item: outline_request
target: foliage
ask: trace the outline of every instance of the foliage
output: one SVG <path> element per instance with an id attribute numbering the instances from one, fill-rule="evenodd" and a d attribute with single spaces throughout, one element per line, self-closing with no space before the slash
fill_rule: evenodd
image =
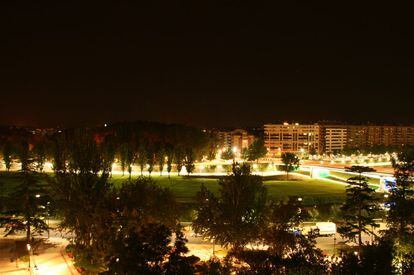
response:
<path id="1" fill-rule="evenodd" d="M 213 257 L 214 258 L 210 258 L 208 261 L 200 263 L 197 269 L 197 273 L 204 275 L 230 275 L 231 273 L 232 267 L 230 263 L 224 259 L 224 261 L 220 260 L 219 258 Z"/>
<path id="2" fill-rule="evenodd" d="M 34 159 L 36 163 L 36 169 L 41 173 L 43 172 L 44 166 L 46 160 L 47 154 L 47 146 L 48 146 L 45 141 L 41 140 L 35 144 L 33 149 Z"/>
<path id="3" fill-rule="evenodd" d="M 221 158 L 224 160 L 231 160 L 235 158 L 235 155 L 232 149 L 230 148 L 227 149 L 221 152 Z"/>
<path id="4" fill-rule="evenodd" d="M 304 218 L 308 217 L 308 213 L 303 207 L 300 201 L 295 197 L 290 197 L 286 204 L 282 201 L 279 203 L 271 203 L 269 207 L 269 212 L 267 215 L 267 223 L 269 226 L 263 231 L 262 236 L 264 244 L 268 245 L 270 250 L 274 252 L 277 255 L 281 256 L 291 252 L 291 249 L 293 249 L 299 241 L 299 237 L 294 234 L 293 229 L 298 227 Z"/>
<path id="5" fill-rule="evenodd" d="M 177 168 L 177 172 L 179 176 L 181 171 L 184 164 L 185 153 L 181 147 L 177 147 L 175 151 L 175 157 Z"/>
<path id="6" fill-rule="evenodd" d="M 170 175 L 172 170 L 172 166 L 174 159 L 174 148 L 170 145 L 168 146 L 167 147 L 166 153 L 167 159 L 167 170 L 168 176 L 170 179 Z"/>
<path id="7" fill-rule="evenodd" d="M 368 178 L 362 175 L 363 173 L 376 171 L 370 167 L 358 166 L 353 166 L 345 169 L 349 172 L 357 173 L 359 175 L 349 178 L 348 181 L 349 185 L 346 190 L 346 195 L 347 195 L 345 203 L 342 205 L 341 210 L 342 215 L 345 221 L 345 224 L 339 228 L 339 233 L 350 240 L 357 241 L 358 245 L 362 247 L 362 233 L 374 235 L 373 228 L 379 226 L 374 222 L 375 213 L 379 211 L 377 204 L 378 200 L 375 196 L 375 191 L 368 186 Z"/>
<path id="8" fill-rule="evenodd" d="M 165 150 L 163 146 L 161 145 L 159 145 L 159 147 L 157 151 L 156 158 L 158 162 L 159 170 L 161 176 L 164 168 L 165 160 Z"/>
<path id="9" fill-rule="evenodd" d="M 5 164 L 5 166 L 8 172 L 10 170 L 12 162 L 12 154 L 13 150 L 12 145 L 10 142 L 6 141 L 3 145 L 2 148 L 2 152 L 3 160 Z"/>
<path id="10" fill-rule="evenodd" d="M 47 207 L 50 203 L 50 199 L 47 188 L 42 184 L 42 180 L 48 180 L 48 176 L 35 173 L 37 172 L 27 171 L 25 172 L 20 172 L 21 182 L 10 195 L 3 199 L 5 204 L 6 211 L 0 216 L 0 227 L 4 227 L 6 234 L 6 236 L 14 234 L 20 231 L 26 231 L 26 242 L 31 244 L 33 232 L 39 234 L 49 229 L 45 221 L 45 217 L 48 215 L 47 211 Z"/>
<path id="11" fill-rule="evenodd" d="M 194 161 L 195 161 L 194 154 L 191 148 L 189 148 L 186 150 L 186 154 L 184 164 L 188 175 L 189 175 L 193 172 L 195 168 Z"/>
<path id="12" fill-rule="evenodd" d="M 401 152 L 392 161 L 394 169 L 394 176 L 396 180 L 395 186 L 390 189 L 390 192 L 388 204 L 390 208 L 388 213 L 387 220 L 389 227 L 387 234 L 393 242 L 394 248 L 394 264 L 398 271 L 405 274 L 414 271 L 414 188 L 414 149 L 410 148 Z"/>
<path id="13" fill-rule="evenodd" d="M 393 274 L 394 270 L 392 265 L 393 257 L 393 249 L 392 245 L 390 241 L 386 239 L 380 239 L 377 243 L 364 246 L 361 248 L 360 253 L 356 254 L 351 251 L 342 253 L 341 260 L 334 263 L 331 268 L 331 273 L 335 275 L 336 274 Z"/>
<path id="14" fill-rule="evenodd" d="M 288 181 L 290 171 L 291 172 L 294 171 L 299 168 L 300 164 L 300 161 L 298 156 L 293 153 L 288 153 L 282 153 L 281 158 L 281 160 L 283 164 L 282 168 L 286 173 L 286 177 Z"/>
<path id="15" fill-rule="evenodd" d="M 153 172 L 156 161 L 155 149 L 153 145 L 147 145 L 147 156 L 148 166 L 147 170 L 149 174 L 150 177 L 152 172 Z"/>
<path id="16" fill-rule="evenodd" d="M 62 219 L 61 226 L 74 234 L 71 240 L 74 246 L 74 253 L 78 260 L 84 261 L 89 263 L 93 266 L 101 266 L 106 236 L 103 235 L 103 228 L 109 225 L 102 225 L 101 222 L 107 220 L 107 211 L 104 210 L 109 204 L 107 195 L 110 188 L 108 181 L 109 169 L 108 164 L 104 159 L 102 151 L 102 145 L 97 144 L 90 132 L 84 131 L 75 131 L 73 132 L 64 133 L 57 139 L 62 139 L 61 144 L 67 148 L 69 165 L 64 170 L 56 170 L 55 175 L 56 182 L 53 185 L 55 195 Z M 64 150 L 60 150 L 54 154 L 59 159 L 63 158 L 58 154 Z"/>
<path id="17" fill-rule="evenodd" d="M 392 230 L 398 234 L 404 232 L 414 234 L 414 149 L 410 149 L 410 150 L 399 153 L 397 157 L 392 160 L 392 163 L 395 171 L 394 176 L 396 180 L 395 187 L 390 190 L 389 202 L 390 208 L 387 222 L 388 221 Z"/>
<path id="18" fill-rule="evenodd" d="M 16 153 L 21 164 L 21 172 L 19 172 L 21 181 L 15 189 L 9 196 L 5 198 L 7 212 L 2 216 L 0 216 L 0 227 L 5 227 L 6 236 L 21 231 L 26 231 L 26 241 L 29 245 L 32 240 L 32 227 L 35 233 L 40 233 L 48 229 L 48 227 L 44 220 L 47 215 L 46 211 L 47 207 L 46 206 L 50 203 L 50 199 L 47 195 L 47 191 L 43 184 L 41 179 L 47 180 L 47 176 L 43 175 L 38 175 L 36 172 L 32 171 L 33 157 L 27 140 L 22 139 L 17 148 Z"/>
<path id="19" fill-rule="evenodd" d="M 112 166 L 115 160 L 116 154 L 116 146 L 114 138 L 110 136 L 106 136 L 103 140 L 101 144 L 102 152 L 103 167 L 105 167 L 109 170 L 104 172 L 105 173 L 110 173 L 112 177 Z"/>
<path id="20" fill-rule="evenodd" d="M 134 149 L 132 144 L 130 143 L 122 143 L 120 147 L 120 158 L 121 168 L 124 174 L 125 169 L 126 170 L 127 170 L 129 174 L 129 179 L 131 179 L 132 169 L 132 165 L 135 159 Z"/>
<path id="21" fill-rule="evenodd" d="M 113 190 L 111 195 L 113 202 L 111 226 L 105 228 L 107 243 L 106 260 L 108 268 L 108 273 L 135 274 L 158 274 L 167 272 L 169 274 L 193 274 L 193 265 L 198 259 L 184 256 L 188 251 L 185 245 L 186 240 L 177 226 L 178 216 L 177 205 L 170 191 L 157 187 L 151 179 L 141 178 L 134 182 L 127 182 L 118 190 Z M 170 245 L 174 233 L 175 237 L 174 245 Z"/>
<path id="22" fill-rule="evenodd" d="M 249 242 L 257 239 L 257 234 L 263 226 L 265 218 L 266 191 L 260 177 L 251 175 L 250 168 L 246 163 L 242 165 L 235 163 L 233 166 L 233 174 L 219 180 L 220 190 L 219 189 L 220 196 L 217 198 L 203 186 L 197 196 L 198 215 L 192 224 L 196 233 L 201 234 L 218 242 L 223 245 L 227 246 L 231 245 L 236 249 Z"/>
<path id="23" fill-rule="evenodd" d="M 143 175 L 143 171 L 148 160 L 147 156 L 146 145 L 144 142 L 141 142 L 138 148 L 137 161 L 140 168 L 141 176 Z"/>
<path id="24" fill-rule="evenodd" d="M 267 155 L 267 149 L 265 146 L 264 140 L 262 139 L 256 139 L 251 145 L 249 149 L 248 148 L 247 159 L 250 161 L 255 161 Z"/>

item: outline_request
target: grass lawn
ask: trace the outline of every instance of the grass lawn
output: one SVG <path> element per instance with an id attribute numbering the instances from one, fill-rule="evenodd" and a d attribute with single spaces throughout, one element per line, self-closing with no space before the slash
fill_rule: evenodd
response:
<path id="1" fill-rule="evenodd" d="M 318 179 L 298 179 L 287 181 L 283 179 L 279 180 L 267 180 L 264 177 L 264 184 L 268 190 L 268 195 L 271 200 L 277 201 L 286 199 L 290 196 L 294 196 L 303 197 L 303 204 L 310 205 L 328 203 L 340 203 L 344 201 L 345 197 L 345 185 L 333 183 L 332 182 Z M 168 188 L 174 193 L 179 201 L 186 202 L 192 202 L 194 199 L 202 184 L 211 191 L 217 195 L 219 189 L 218 180 L 213 178 L 189 177 L 184 177 L 172 176 L 170 181 L 165 175 L 161 177 L 154 174 L 153 179 L 157 185 Z M 128 179 L 128 176 L 118 176 L 113 176 L 111 181 L 116 185 L 121 185 L 124 181 Z"/>
<path id="2" fill-rule="evenodd" d="M 287 181 L 283 177 L 279 178 L 270 177 L 267 181 L 264 177 L 264 183 L 268 191 L 268 195 L 271 200 L 277 201 L 286 199 L 290 196 L 295 196 L 302 197 L 304 205 L 309 205 L 331 203 L 342 203 L 345 197 L 345 186 L 320 179 L 294 179 Z M 165 176 L 160 177 L 154 174 L 152 178 L 158 186 L 169 188 L 174 193 L 177 199 L 182 202 L 193 202 L 195 197 L 201 186 L 203 184 L 211 191 L 217 195 L 219 187 L 217 178 L 185 177 L 171 176 L 170 180 Z M 18 173 L 0 172 L 0 196 L 7 196 L 20 181 Z M 128 176 L 115 175 L 109 180 L 116 186 L 120 186 L 123 182 L 128 180 Z"/>
<path id="3" fill-rule="evenodd" d="M 350 178 L 354 176 L 346 173 L 343 173 L 335 171 L 329 171 L 330 175 L 338 179 L 340 179 L 344 181 L 345 182 Z M 380 184 L 380 179 L 368 177 L 368 183 L 374 190 L 378 188 Z"/>

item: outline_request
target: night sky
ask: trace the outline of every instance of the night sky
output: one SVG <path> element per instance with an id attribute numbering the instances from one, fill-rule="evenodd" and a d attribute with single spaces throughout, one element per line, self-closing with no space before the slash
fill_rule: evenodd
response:
<path id="1" fill-rule="evenodd" d="M 58 126 L 92 125 L 109 121 L 146 120 L 183 123 L 202 127 L 255 126 L 267 122 L 286 120 L 312 121 L 329 120 L 414 123 L 414 40 L 411 8 L 400 6 L 378 6 L 380 1 L 370 6 L 355 5 L 347 1 L 331 1 L 313 5 L 307 1 L 270 1 L 293 3 L 277 5 L 264 1 L 214 1 L 208 0 L 186 1 L 130 1 L 112 1 L 115 4 L 103 4 L 111 1 L 83 1 L 79 5 L 74 1 L 13 1 L 3 0 L 0 5 L 0 124 L 44 126 Z"/>

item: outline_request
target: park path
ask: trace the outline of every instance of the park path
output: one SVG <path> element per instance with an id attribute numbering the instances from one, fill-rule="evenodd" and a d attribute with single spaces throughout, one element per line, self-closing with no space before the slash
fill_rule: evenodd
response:
<path id="1" fill-rule="evenodd" d="M 49 239 L 48 246 L 43 249 L 38 255 L 31 256 L 30 259 L 31 269 L 28 268 L 29 264 L 28 261 L 13 261 L 9 260 L 13 257 L 11 250 L 12 246 L 8 248 L 3 244 L 0 253 L 0 274 L 14 274 L 18 275 L 22 274 L 45 275 L 75 275 L 79 274 L 74 267 L 71 261 L 67 257 L 64 248 L 67 241 L 61 238 L 53 237 Z M 9 241 L 14 239 L 12 237 L 8 237 L 6 238 L 0 238 L 0 243 L 13 243 Z"/>

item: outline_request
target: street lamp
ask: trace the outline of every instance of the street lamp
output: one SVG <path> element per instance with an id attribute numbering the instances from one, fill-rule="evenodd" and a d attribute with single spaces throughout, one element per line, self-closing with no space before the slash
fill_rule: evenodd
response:
<path id="1" fill-rule="evenodd" d="M 31 269 L 31 262 L 30 253 L 31 247 L 30 243 L 27 243 L 26 247 L 27 247 L 29 260 L 28 267 L 29 272 Z"/>

